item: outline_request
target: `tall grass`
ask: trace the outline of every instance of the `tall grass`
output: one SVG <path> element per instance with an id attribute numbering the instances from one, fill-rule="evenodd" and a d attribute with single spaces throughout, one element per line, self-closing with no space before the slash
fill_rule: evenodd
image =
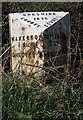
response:
<path id="1" fill-rule="evenodd" d="M 60 73 L 58 76 L 54 76 L 54 80 L 52 85 L 48 84 L 45 84 L 45 78 L 36 76 L 35 77 L 21 76 L 15 74 L 13 75 L 8 74 L 3 77 L 3 120 L 12 120 L 17 118 L 17 120 L 21 120 L 19 119 L 26 120 L 24 119 L 29 120 L 83 120 L 83 78 L 82 73 L 83 75 L 82 68 L 78 68 L 80 69 L 78 70 L 77 69 L 73 75 L 72 72 L 68 79 L 67 76 L 64 75 L 64 77 L 60 76 Z M 80 71 L 80 75 L 79 72 L 77 71 Z"/>

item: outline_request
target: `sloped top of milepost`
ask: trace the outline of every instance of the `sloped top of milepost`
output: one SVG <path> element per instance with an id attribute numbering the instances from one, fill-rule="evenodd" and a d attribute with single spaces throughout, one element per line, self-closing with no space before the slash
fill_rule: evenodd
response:
<path id="1" fill-rule="evenodd" d="M 63 18 L 65 15 L 69 14 L 69 12 L 62 12 L 64 11 L 59 12 L 55 12 L 51 11 L 53 12 L 30 12 L 16 13 L 10 13 L 9 16 L 15 19 L 21 20 L 19 21 L 22 22 L 26 24 L 27 27 L 27 25 L 31 28 L 32 27 L 33 28 L 35 33 L 37 34 L 39 31 L 39 35 L 41 31 L 42 32 L 51 26 L 59 20 Z"/>

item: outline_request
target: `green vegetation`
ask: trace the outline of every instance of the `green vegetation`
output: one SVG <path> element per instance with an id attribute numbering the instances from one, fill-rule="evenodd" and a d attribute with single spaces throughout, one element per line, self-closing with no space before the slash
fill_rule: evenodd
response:
<path id="1" fill-rule="evenodd" d="M 83 73 L 83 71 L 80 75 L 76 73 L 75 75 L 71 75 L 69 78 L 69 82 L 68 79 L 64 74 L 64 77 L 63 78 L 59 76 L 58 75 L 54 76 L 54 80 L 52 85 L 46 84 L 42 77 L 37 77 L 21 76 L 14 74 L 16 75 L 6 75 L 4 79 L 3 80 L 3 116 L 4 120 L 12 120 L 15 118 L 17 118 L 17 120 L 21 120 L 19 119 L 22 118 L 22 120 L 61 120 L 82 120 L 83 118 L 83 79 L 81 75 Z M 79 71 L 81 72 L 81 70 Z M 78 81 L 79 79 L 79 83 Z"/>

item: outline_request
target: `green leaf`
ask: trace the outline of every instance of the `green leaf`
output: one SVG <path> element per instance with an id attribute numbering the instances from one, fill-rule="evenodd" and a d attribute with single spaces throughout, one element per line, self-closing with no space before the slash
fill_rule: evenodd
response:
<path id="1" fill-rule="evenodd" d="M 32 116 L 30 114 L 26 115 L 22 113 L 16 112 L 17 117 L 20 118 L 25 118 L 23 119 L 27 118 L 27 120 L 32 120 Z"/>

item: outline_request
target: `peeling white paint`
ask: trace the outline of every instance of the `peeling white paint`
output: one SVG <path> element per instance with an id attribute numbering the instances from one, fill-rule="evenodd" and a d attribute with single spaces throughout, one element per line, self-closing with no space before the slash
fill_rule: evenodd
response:
<path id="1" fill-rule="evenodd" d="M 52 51 L 56 53 L 57 49 L 60 49 L 60 38 L 54 38 L 56 37 L 55 34 L 59 36 L 60 21 L 62 22 L 62 28 L 64 28 L 64 32 L 69 36 L 69 23 L 70 22 L 66 21 L 70 19 L 65 16 L 69 16 L 69 12 L 54 12 L 50 11 L 52 12 L 33 12 L 15 13 L 10 13 L 9 15 L 9 19 L 10 35 L 12 50 L 12 69 L 15 73 L 19 69 L 21 73 L 23 71 L 25 74 L 30 73 L 36 72 L 36 71 L 40 70 L 43 65 L 45 61 L 44 60 L 45 58 L 43 50 L 44 50 L 43 45 L 45 41 L 45 49 L 48 51 Z M 45 39 L 43 34 L 47 29 L 47 35 L 50 36 L 50 40 L 52 41 L 52 46 L 48 45 L 49 43 L 49 38 L 47 38 Z M 38 55 L 40 55 L 40 52 L 42 52 L 42 58 Z M 33 65 L 34 66 L 29 66 L 29 65 Z M 39 66 L 40 67 L 35 67 L 35 66 Z M 57 40 L 58 42 L 58 43 L 56 42 Z M 65 19 L 63 18 L 67 18 Z M 64 21 L 62 20 L 64 19 Z M 63 22 L 65 21 L 65 23 Z"/>

